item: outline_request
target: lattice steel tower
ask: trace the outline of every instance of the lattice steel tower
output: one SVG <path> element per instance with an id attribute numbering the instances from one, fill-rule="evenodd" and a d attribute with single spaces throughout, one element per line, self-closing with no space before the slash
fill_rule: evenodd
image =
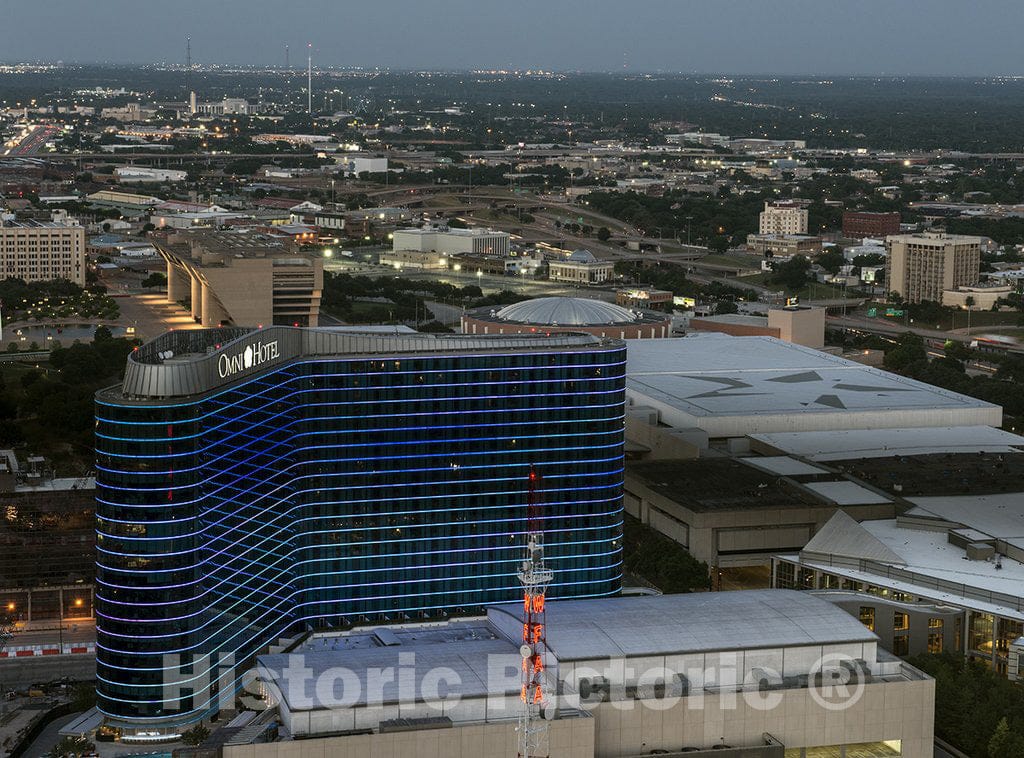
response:
<path id="1" fill-rule="evenodd" d="M 524 622 L 521 651 L 522 665 L 521 709 L 517 730 L 519 739 L 518 755 L 522 758 L 537 758 L 547 754 L 547 723 L 543 716 L 543 709 L 547 699 L 545 691 L 545 604 L 546 590 L 553 578 L 553 571 L 545 566 L 543 548 L 543 519 L 537 499 L 539 476 L 531 465 L 528 479 L 526 556 L 518 575 L 523 591 Z"/>

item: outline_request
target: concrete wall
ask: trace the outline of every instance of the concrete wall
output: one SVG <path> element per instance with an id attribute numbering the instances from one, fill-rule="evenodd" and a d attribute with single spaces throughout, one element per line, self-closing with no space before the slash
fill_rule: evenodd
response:
<path id="1" fill-rule="evenodd" d="M 941 609 L 909 603 L 886 601 L 865 593 L 833 593 L 823 592 L 822 596 L 839 606 L 857 619 L 863 606 L 874 609 L 874 631 L 879 637 L 881 646 L 892 653 L 894 637 L 898 634 L 907 635 L 909 648 L 906 654 L 911 656 L 928 652 L 929 633 L 941 633 L 943 637 L 943 652 L 957 652 L 956 639 L 956 619 L 965 616 L 961 610 L 949 608 Z M 903 632 L 894 631 L 894 617 L 896 612 L 907 613 L 909 630 Z M 942 629 L 931 628 L 928 621 L 933 618 L 940 618 L 943 622 Z"/>
<path id="2" fill-rule="evenodd" d="M 453 728 L 339 737 L 224 747 L 223 758 L 394 758 L 409 756 L 420 758 L 517 758 L 518 741 L 514 720 L 497 723 L 476 724 Z M 549 722 L 548 746 L 550 758 L 591 758 L 595 755 L 593 718 L 560 719 Z"/>
<path id="3" fill-rule="evenodd" d="M 684 746 L 707 748 L 725 739 L 726 744 L 738 746 L 759 744 L 763 733 L 768 732 L 790 749 L 802 747 L 827 746 L 889 740 L 902 740 L 902 758 L 933 758 L 934 680 L 867 683 L 859 700 L 844 709 L 829 710 L 816 703 L 808 689 L 782 690 L 783 702 L 768 711 L 755 708 L 744 698 L 731 695 L 705 695 L 701 708 L 693 708 L 686 697 L 666 711 L 641 706 L 625 710 L 617 709 L 614 703 L 602 703 L 595 708 L 597 758 L 608 758 L 644 754 L 654 749 L 677 750 Z"/>
<path id="4" fill-rule="evenodd" d="M 618 324 L 587 326 L 551 326 L 522 324 L 496 320 L 492 321 L 465 315 L 461 319 L 461 332 L 467 334 L 490 335 L 503 334 L 572 333 L 587 333 L 602 337 L 620 339 L 639 339 L 666 338 L 671 336 L 671 319 L 666 317 L 665 321 L 653 323 Z"/>
<path id="5" fill-rule="evenodd" d="M 753 506 L 740 506 L 733 510 L 696 511 L 648 487 L 645 481 L 631 474 L 628 466 L 625 481 L 625 502 L 627 512 L 681 544 L 696 558 L 713 566 L 743 566 L 768 565 L 771 552 L 799 551 L 814 534 L 837 510 L 836 506 L 823 503 L 797 507 L 773 507 L 770 502 Z M 895 518 L 894 504 L 848 506 L 843 509 L 857 520 Z"/>
<path id="6" fill-rule="evenodd" d="M 880 429 L 918 427 L 1002 426 L 1002 411 L 1000 407 L 902 409 L 854 412 L 843 410 L 832 412 L 819 408 L 812 413 L 794 413 L 790 412 L 743 414 L 724 416 L 696 416 L 626 387 L 627 400 L 640 406 L 649 406 L 658 410 L 663 423 L 678 428 L 702 428 L 712 438 L 744 437 L 751 434 L 779 432 L 826 431 L 837 429 Z"/>
<path id="7" fill-rule="evenodd" d="M 768 311 L 768 327 L 777 329 L 779 338 L 785 341 L 817 349 L 824 347 L 825 317 L 825 308 L 799 308 L 795 309 L 773 308 Z"/>

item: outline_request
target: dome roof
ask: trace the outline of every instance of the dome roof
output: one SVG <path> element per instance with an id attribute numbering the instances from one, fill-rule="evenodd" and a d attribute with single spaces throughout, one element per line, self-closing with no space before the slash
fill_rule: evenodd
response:
<path id="1" fill-rule="evenodd" d="M 567 297 L 544 297 L 521 302 L 507 306 L 498 311 L 496 315 L 499 319 L 520 323 L 556 326 L 580 326 L 631 323 L 637 321 L 637 316 L 632 312 L 616 305 L 596 300 Z"/>
<path id="2" fill-rule="evenodd" d="M 576 249 L 568 258 L 569 261 L 583 263 L 593 263 L 597 261 L 597 258 L 589 250 L 583 249 Z"/>

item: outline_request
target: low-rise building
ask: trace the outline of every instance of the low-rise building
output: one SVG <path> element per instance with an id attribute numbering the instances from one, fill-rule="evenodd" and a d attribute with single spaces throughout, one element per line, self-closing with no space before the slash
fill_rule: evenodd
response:
<path id="1" fill-rule="evenodd" d="M 951 290 L 943 290 L 941 301 L 942 305 L 974 310 L 990 310 L 998 305 L 999 300 L 1007 298 L 1017 290 L 1011 284 L 998 281 L 980 283 L 972 286 L 963 285 Z"/>
<path id="2" fill-rule="evenodd" d="M 621 306 L 629 308 L 638 308 L 660 310 L 670 310 L 673 303 L 673 295 L 671 291 L 648 288 L 632 288 L 616 291 L 616 303 Z"/>
<path id="3" fill-rule="evenodd" d="M 614 263 L 610 261 L 600 261 L 588 250 L 577 250 L 563 260 L 553 260 L 549 262 L 549 280 L 554 281 L 571 283 L 580 285 L 599 284 L 610 280 L 614 275 Z"/>
<path id="4" fill-rule="evenodd" d="M 145 183 L 177 183 L 185 181 L 187 177 L 187 172 L 182 170 L 165 169 L 140 166 L 125 166 L 115 168 L 114 173 L 116 180 L 122 184 Z"/>
<path id="5" fill-rule="evenodd" d="M 804 235 L 750 234 L 746 239 L 747 248 L 754 253 L 768 257 L 787 258 L 797 255 L 809 256 L 822 252 L 822 241 L 820 237 Z"/>
<path id="6" fill-rule="evenodd" d="M 822 348 L 824 344 L 825 318 L 825 309 L 807 306 L 770 307 L 766 316 L 746 314 L 728 314 L 690 318 L 689 327 L 694 331 L 715 332 L 737 336 L 766 336 L 813 348 Z"/>
<path id="7" fill-rule="evenodd" d="M 844 237 L 851 238 L 874 237 L 883 237 L 899 234 L 901 220 L 899 212 L 884 212 L 844 211 L 842 217 L 842 232 Z"/>
<path id="8" fill-rule="evenodd" d="M 923 647 L 933 652 L 954 651 L 982 661 L 1003 675 L 1022 670 L 1014 644 L 1024 633 L 1024 495 L 1019 484 L 1024 468 L 1024 457 L 1017 452 L 995 455 L 939 454 L 845 463 L 863 477 L 903 498 L 910 505 L 893 518 L 858 521 L 838 513 L 799 551 L 773 557 L 773 587 L 834 590 L 859 594 L 859 603 L 848 604 L 898 654 L 911 654 Z M 919 621 L 916 630 L 910 612 L 923 604 L 956 609 L 953 618 Z M 899 623 L 889 629 L 879 626 L 879 600 L 896 603 Z M 955 634 L 929 639 L 951 623 Z"/>
<path id="9" fill-rule="evenodd" d="M 245 326 L 291 325 L 300 326 L 317 326 L 323 282 L 323 255 L 302 255 L 294 253 L 290 242 L 245 230 L 218 232 L 201 230 L 172 233 L 165 242 L 154 245 L 167 264 L 167 300 L 172 303 L 187 302 L 194 320 L 207 328 L 226 325 Z"/>
<path id="10" fill-rule="evenodd" d="M 447 258 L 434 252 L 426 252 L 411 250 L 383 251 L 379 257 L 379 265 L 391 266 L 397 269 L 414 269 L 447 270 L 449 263 Z"/>
<path id="11" fill-rule="evenodd" d="M 718 334 L 697 334 L 682 338 L 653 342 L 641 340 L 628 343 L 626 398 L 634 410 L 644 409 L 652 414 L 652 423 L 668 430 L 697 430 L 709 440 L 741 438 L 760 433 L 826 431 L 849 429 L 875 429 L 986 426 L 999 427 L 1002 423 L 1002 409 L 996 405 L 863 365 L 824 352 L 769 337 L 735 337 Z"/>
<path id="12" fill-rule="evenodd" d="M 57 279 L 66 279 L 81 286 L 85 286 L 85 270 L 84 265 L 86 241 L 85 228 L 78 224 L 33 221 L 5 221 L 0 224 L 0 279 L 15 278 L 27 281 L 45 281 Z"/>
<path id="13" fill-rule="evenodd" d="M 497 309 L 487 306 L 470 311 L 462 315 L 461 332 L 471 334 L 517 334 L 575 332 L 584 332 L 603 337 L 623 339 L 665 338 L 671 335 L 671 315 L 654 311 L 629 310 L 603 301 L 565 297 L 547 297 L 523 301 Z"/>
<path id="14" fill-rule="evenodd" d="M 511 248 L 511 236 L 506 232 L 496 231 L 479 228 L 463 229 L 441 226 L 418 229 L 400 229 L 393 233 L 393 250 L 412 250 L 424 252 L 434 252 L 444 255 L 468 254 L 508 256 Z"/>
<path id="15" fill-rule="evenodd" d="M 761 591 L 547 601 L 542 676 L 544 724 L 536 754 L 582 758 L 615 758 L 681 751 L 697 757 L 782 758 L 787 755 L 856 755 L 868 758 L 930 758 L 932 754 L 934 680 L 879 648 L 877 636 L 836 606 L 809 593 Z M 521 709 L 522 604 L 492 606 L 484 617 L 316 633 L 290 653 L 260 656 L 257 667 L 264 706 L 279 710 L 281 733 L 277 741 L 224 747 L 224 758 L 283 758 L 294 754 L 300 739 L 303 752 L 344 756 L 416 754 L 425 758 L 517 755 L 516 726 Z"/>

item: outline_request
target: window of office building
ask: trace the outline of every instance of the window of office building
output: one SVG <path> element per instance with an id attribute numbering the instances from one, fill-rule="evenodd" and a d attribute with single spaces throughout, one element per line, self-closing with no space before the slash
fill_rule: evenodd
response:
<path id="1" fill-rule="evenodd" d="M 968 646 L 970 650 L 991 654 L 992 650 L 993 630 L 994 620 L 992 615 L 979 613 L 973 613 L 970 620 L 968 639 Z"/>
<path id="2" fill-rule="evenodd" d="M 909 636 L 905 634 L 898 634 L 894 636 L 892 652 L 896 655 L 901 656 L 905 656 L 909 654 Z"/>
<path id="3" fill-rule="evenodd" d="M 929 653 L 943 653 L 944 641 L 942 630 L 938 631 L 930 631 L 928 635 L 928 642 L 927 649 Z"/>
<path id="4" fill-rule="evenodd" d="M 893 627 L 894 631 L 901 631 L 909 629 L 909 616 L 905 613 L 896 611 L 898 612 L 894 612 L 894 620 Z"/>
<path id="5" fill-rule="evenodd" d="M 1024 634 L 1024 623 L 1003 618 L 999 618 L 997 626 L 996 643 L 996 652 L 1002 655 L 1006 655 L 1009 651 L 1009 647 L 1013 642 Z"/>
<path id="6" fill-rule="evenodd" d="M 795 578 L 795 565 L 785 562 L 780 562 L 776 564 L 775 575 L 775 587 L 781 589 L 795 589 L 796 585 Z"/>
<path id="7" fill-rule="evenodd" d="M 859 612 L 859 619 L 869 630 L 874 631 L 875 627 L 875 607 L 861 606 Z"/>

